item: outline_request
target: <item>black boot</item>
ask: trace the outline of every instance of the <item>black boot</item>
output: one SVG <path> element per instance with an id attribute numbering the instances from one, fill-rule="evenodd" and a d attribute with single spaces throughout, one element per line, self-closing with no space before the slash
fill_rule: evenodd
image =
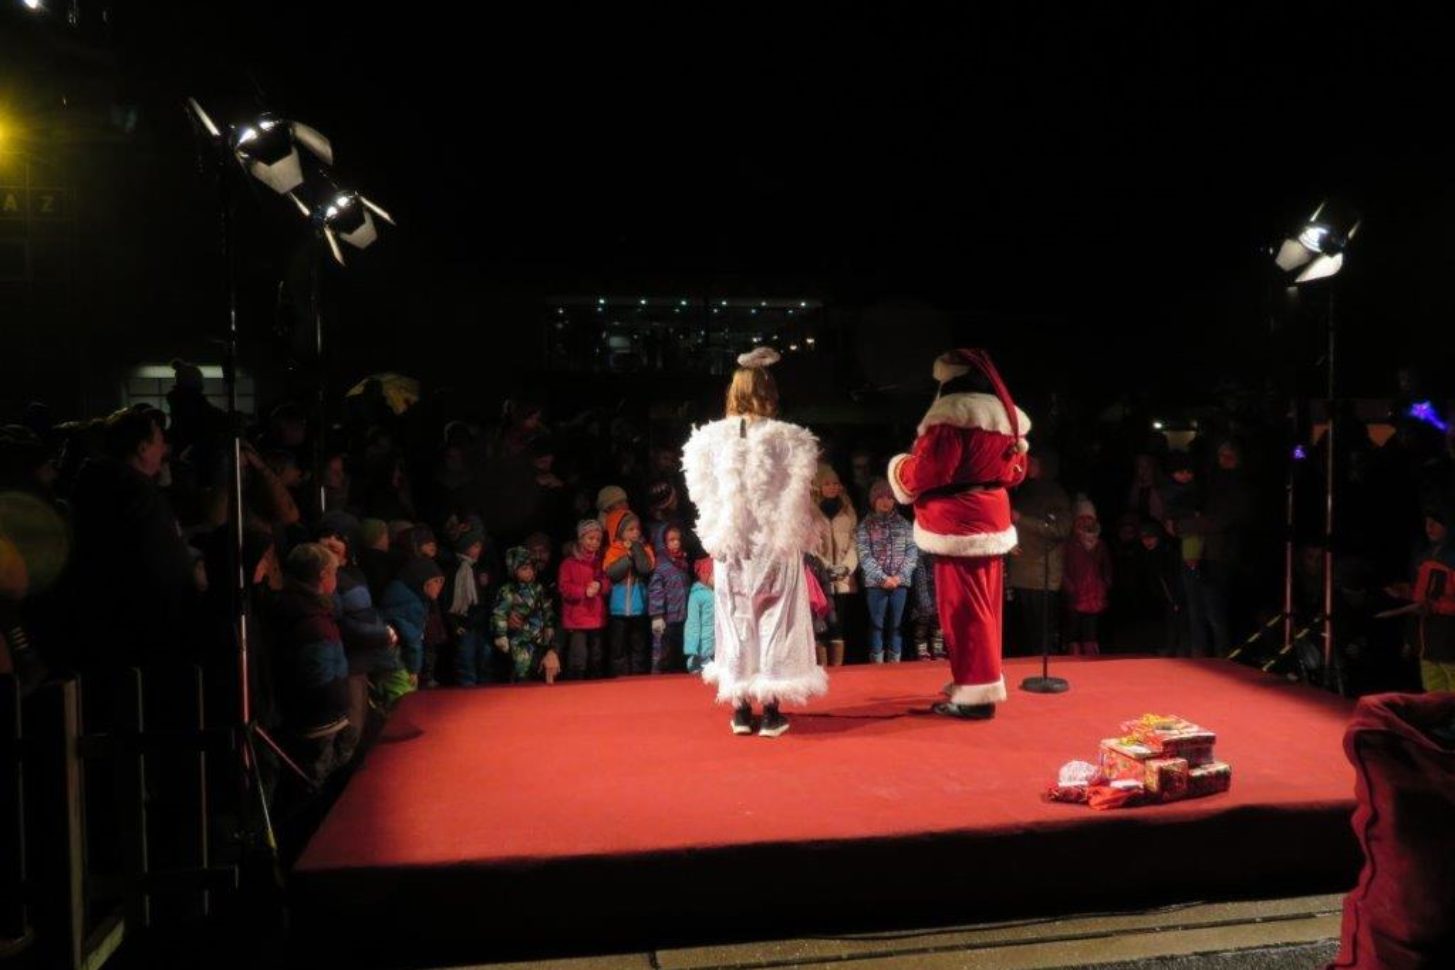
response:
<path id="1" fill-rule="evenodd" d="M 789 729 L 789 721 L 781 714 L 777 702 L 769 704 L 765 704 L 762 722 L 758 734 L 762 737 L 778 737 Z"/>
<path id="2" fill-rule="evenodd" d="M 732 731 L 735 735 L 749 735 L 753 733 L 753 719 L 751 705 L 745 702 L 736 707 L 730 723 Z"/>
<path id="3" fill-rule="evenodd" d="M 972 705 L 945 702 L 934 705 L 933 712 L 939 715 L 969 720 L 985 720 L 992 719 L 995 715 L 995 704 L 991 703 Z"/>

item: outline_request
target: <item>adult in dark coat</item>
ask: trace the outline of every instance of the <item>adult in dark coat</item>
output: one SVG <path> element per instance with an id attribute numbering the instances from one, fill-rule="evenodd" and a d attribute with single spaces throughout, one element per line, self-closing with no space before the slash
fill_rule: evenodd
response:
<path id="1" fill-rule="evenodd" d="M 119 666 L 171 661 L 192 656 L 197 646 L 192 637 L 198 593 L 193 555 L 183 539 L 170 504 L 155 480 L 165 461 L 167 446 L 158 417 L 149 412 L 128 410 L 111 415 L 105 425 L 105 457 L 91 460 L 80 471 L 73 495 L 75 546 L 67 588 L 78 622 L 77 659 L 82 666 Z"/>

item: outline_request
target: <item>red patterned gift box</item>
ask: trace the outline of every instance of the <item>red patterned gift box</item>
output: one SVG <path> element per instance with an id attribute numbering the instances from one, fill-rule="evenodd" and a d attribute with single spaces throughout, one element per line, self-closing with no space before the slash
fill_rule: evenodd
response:
<path id="1" fill-rule="evenodd" d="M 1186 760 L 1181 758 L 1153 758 L 1144 762 L 1145 774 L 1145 787 L 1148 794 L 1162 801 L 1171 801 L 1186 797 L 1188 790 L 1190 769 Z"/>
<path id="2" fill-rule="evenodd" d="M 1231 780 L 1231 767 L 1226 763 L 1215 761 L 1202 766 L 1191 768 L 1188 774 L 1187 789 L 1188 798 L 1229 791 Z"/>
<path id="3" fill-rule="evenodd" d="M 1147 746 L 1135 743 L 1129 743 L 1124 739 L 1106 739 L 1101 742 L 1100 753 L 1100 766 L 1109 780 L 1129 780 L 1144 781 L 1146 773 L 1145 761 L 1154 756 L 1154 752 Z"/>
<path id="4" fill-rule="evenodd" d="M 1187 760 L 1190 766 L 1200 766 L 1213 762 L 1216 737 L 1214 733 L 1177 716 L 1149 715 L 1133 721 L 1123 722 L 1124 740 L 1133 740 L 1150 748 L 1156 756 L 1164 758 L 1181 758 Z"/>

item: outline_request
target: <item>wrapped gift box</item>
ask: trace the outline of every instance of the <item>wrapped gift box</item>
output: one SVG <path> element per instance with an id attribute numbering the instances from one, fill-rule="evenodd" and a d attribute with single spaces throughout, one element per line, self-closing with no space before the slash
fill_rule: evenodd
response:
<path id="1" fill-rule="evenodd" d="M 1147 746 L 1121 739 L 1106 739 L 1101 742 L 1100 753 L 1100 764 L 1103 772 L 1109 780 L 1128 780 L 1144 781 L 1146 773 L 1145 762 L 1155 756 L 1155 752 Z"/>
<path id="2" fill-rule="evenodd" d="M 1226 763 L 1215 761 L 1207 764 L 1191 768 L 1188 773 L 1187 784 L 1187 797 L 1195 797 L 1228 791 L 1230 787 L 1231 777 L 1231 767 Z"/>
<path id="3" fill-rule="evenodd" d="M 1123 722 L 1124 740 L 1149 747 L 1157 757 L 1186 759 L 1191 766 L 1199 766 L 1214 762 L 1215 733 L 1177 716 L 1145 715 L 1137 720 Z"/>
<path id="4" fill-rule="evenodd" d="M 1152 758 L 1144 762 L 1145 772 L 1144 786 L 1148 794 L 1162 801 L 1176 800 L 1184 797 L 1188 794 L 1190 770 L 1187 760 L 1180 758 Z"/>

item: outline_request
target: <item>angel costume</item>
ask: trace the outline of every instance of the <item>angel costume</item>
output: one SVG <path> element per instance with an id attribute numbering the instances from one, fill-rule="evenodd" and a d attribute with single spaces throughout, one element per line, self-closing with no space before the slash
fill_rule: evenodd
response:
<path id="1" fill-rule="evenodd" d="M 801 427 L 775 419 L 728 417 L 695 429 L 683 450 L 683 469 L 690 498 L 699 511 L 696 534 L 714 562 L 715 659 L 703 669 L 703 680 L 717 685 L 717 701 L 737 705 L 748 702 L 801 704 L 827 690 L 827 675 L 818 665 L 802 555 L 817 542 L 810 488 L 818 465 L 816 437 Z"/>

